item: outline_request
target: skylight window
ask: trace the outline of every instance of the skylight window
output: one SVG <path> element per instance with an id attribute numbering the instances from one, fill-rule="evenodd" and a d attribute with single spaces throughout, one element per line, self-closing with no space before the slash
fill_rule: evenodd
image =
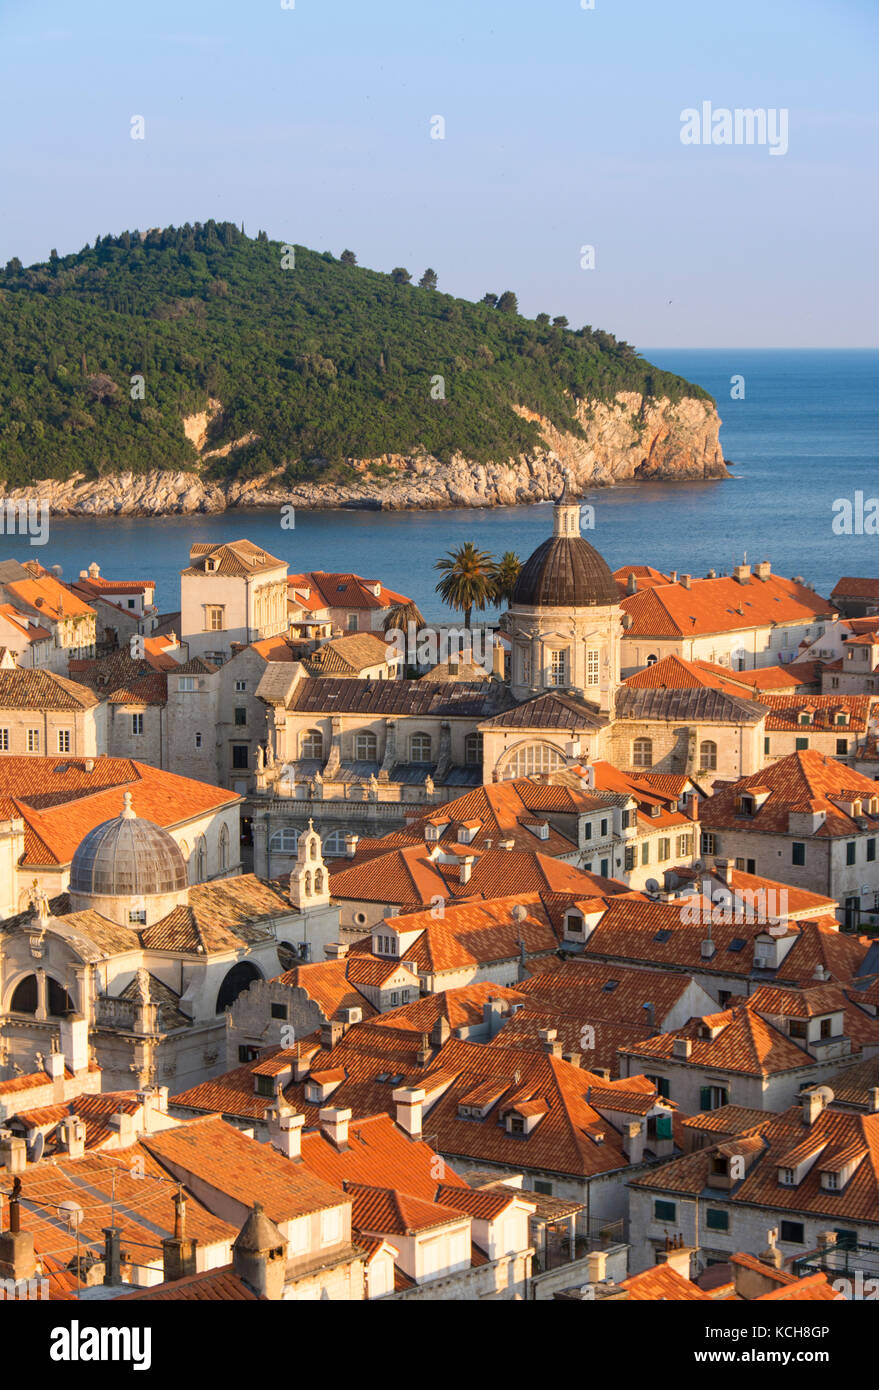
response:
<path id="1" fill-rule="evenodd" d="M 654 942 L 663 943 L 671 939 L 672 933 L 670 929 L 661 929 L 654 937 Z"/>
<path id="2" fill-rule="evenodd" d="M 730 942 L 728 949 L 731 952 L 739 952 L 745 947 L 746 943 L 745 939 L 737 937 Z"/>

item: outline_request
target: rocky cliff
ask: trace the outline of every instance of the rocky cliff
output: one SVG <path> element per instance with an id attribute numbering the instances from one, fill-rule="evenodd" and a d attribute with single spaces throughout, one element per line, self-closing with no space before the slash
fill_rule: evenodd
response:
<path id="1" fill-rule="evenodd" d="M 9 500 L 35 500 L 48 504 L 53 514 L 106 515 L 155 515 L 221 511 L 231 508 L 276 507 L 288 502 L 301 509 L 367 507 L 395 510 L 520 505 L 548 500 L 559 494 L 561 469 L 569 468 L 574 484 L 583 489 L 633 481 L 718 479 L 728 476 L 719 441 L 720 420 L 712 402 L 688 396 L 675 404 L 666 399 L 646 400 L 637 393 L 619 393 L 611 404 L 580 402 L 576 412 L 585 437 L 557 430 L 548 420 L 520 407 L 520 415 L 539 423 L 545 447 L 504 462 L 481 464 L 457 455 L 449 466 L 429 454 L 385 455 L 377 459 L 350 461 L 358 479 L 343 483 L 314 482 L 290 486 L 282 483 L 280 472 L 252 480 L 210 481 L 200 470 L 127 472 L 87 481 L 81 474 L 64 481 L 46 480 L 31 487 L 0 492 Z M 221 404 L 211 400 L 208 413 L 184 421 L 186 432 L 207 461 L 215 451 L 206 450 L 208 420 Z"/>

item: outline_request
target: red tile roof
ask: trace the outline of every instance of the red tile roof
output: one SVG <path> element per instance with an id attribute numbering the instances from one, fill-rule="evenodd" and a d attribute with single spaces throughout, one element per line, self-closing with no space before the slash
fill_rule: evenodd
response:
<path id="1" fill-rule="evenodd" d="M 647 637 L 687 637 L 790 623 L 809 624 L 822 617 L 831 617 L 835 611 L 829 603 L 807 587 L 780 576 L 770 575 L 764 582 L 752 576 L 743 584 L 732 577 L 692 580 L 689 590 L 680 583 L 657 586 L 622 598 L 620 607 L 634 619 L 626 634 L 627 639 Z"/>
<path id="2" fill-rule="evenodd" d="M 722 786 L 701 803 L 700 812 L 703 825 L 708 830 L 725 827 L 746 831 L 781 834 L 789 833 L 789 817 L 792 812 L 819 811 L 824 812 L 824 822 L 815 833 L 818 837 L 849 836 L 859 828 L 851 817 L 839 807 L 839 801 L 850 797 L 871 799 L 879 793 L 876 783 L 852 769 L 814 750 L 806 750 L 791 754 L 736 782 Z M 736 810 L 742 792 L 765 789 L 770 792 L 769 798 L 750 815 L 743 816 Z M 879 828 L 879 817 L 867 818 L 869 823 Z"/>

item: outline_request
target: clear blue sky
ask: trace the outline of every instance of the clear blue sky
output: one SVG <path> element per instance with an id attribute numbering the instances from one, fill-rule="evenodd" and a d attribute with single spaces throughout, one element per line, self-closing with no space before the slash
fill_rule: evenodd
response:
<path id="1" fill-rule="evenodd" d="M 0 262 L 16 254 L 26 263 L 78 249 L 99 234 L 217 217 L 337 255 L 347 245 L 376 269 L 436 267 L 442 290 L 471 297 L 512 288 L 529 316 L 543 310 L 610 330 L 640 346 L 876 346 L 877 292 L 878 0 L 595 0 L 591 11 L 575 0 L 297 0 L 289 11 L 277 0 L 159 0 L 130 4 L 75 0 L 0 0 Z M 680 143 L 681 111 L 707 101 L 716 107 L 788 108 L 790 151 L 779 158 L 763 147 L 689 147 Z M 595 246 L 596 269 L 580 269 L 580 247 Z M 129 138 L 133 115 L 145 117 L 145 140 Z M 434 114 L 446 120 L 446 139 L 429 138 Z"/>

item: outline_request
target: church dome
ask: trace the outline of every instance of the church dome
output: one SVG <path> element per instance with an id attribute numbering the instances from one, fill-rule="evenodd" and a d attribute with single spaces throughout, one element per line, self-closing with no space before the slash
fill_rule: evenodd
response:
<path id="1" fill-rule="evenodd" d="M 569 474 L 565 474 L 564 490 L 554 506 L 554 534 L 541 544 L 523 565 L 511 598 L 511 606 L 540 607 L 605 607 L 620 604 L 619 588 L 607 564 L 602 557 L 580 534 L 580 502 L 571 485 Z"/>
<path id="2" fill-rule="evenodd" d="M 69 889 L 71 893 L 104 898 L 173 894 L 187 889 L 187 872 L 183 855 L 175 840 L 166 830 L 150 821 L 136 816 L 131 806 L 131 795 L 126 791 L 121 815 L 98 825 L 79 843 L 71 864 Z"/>

